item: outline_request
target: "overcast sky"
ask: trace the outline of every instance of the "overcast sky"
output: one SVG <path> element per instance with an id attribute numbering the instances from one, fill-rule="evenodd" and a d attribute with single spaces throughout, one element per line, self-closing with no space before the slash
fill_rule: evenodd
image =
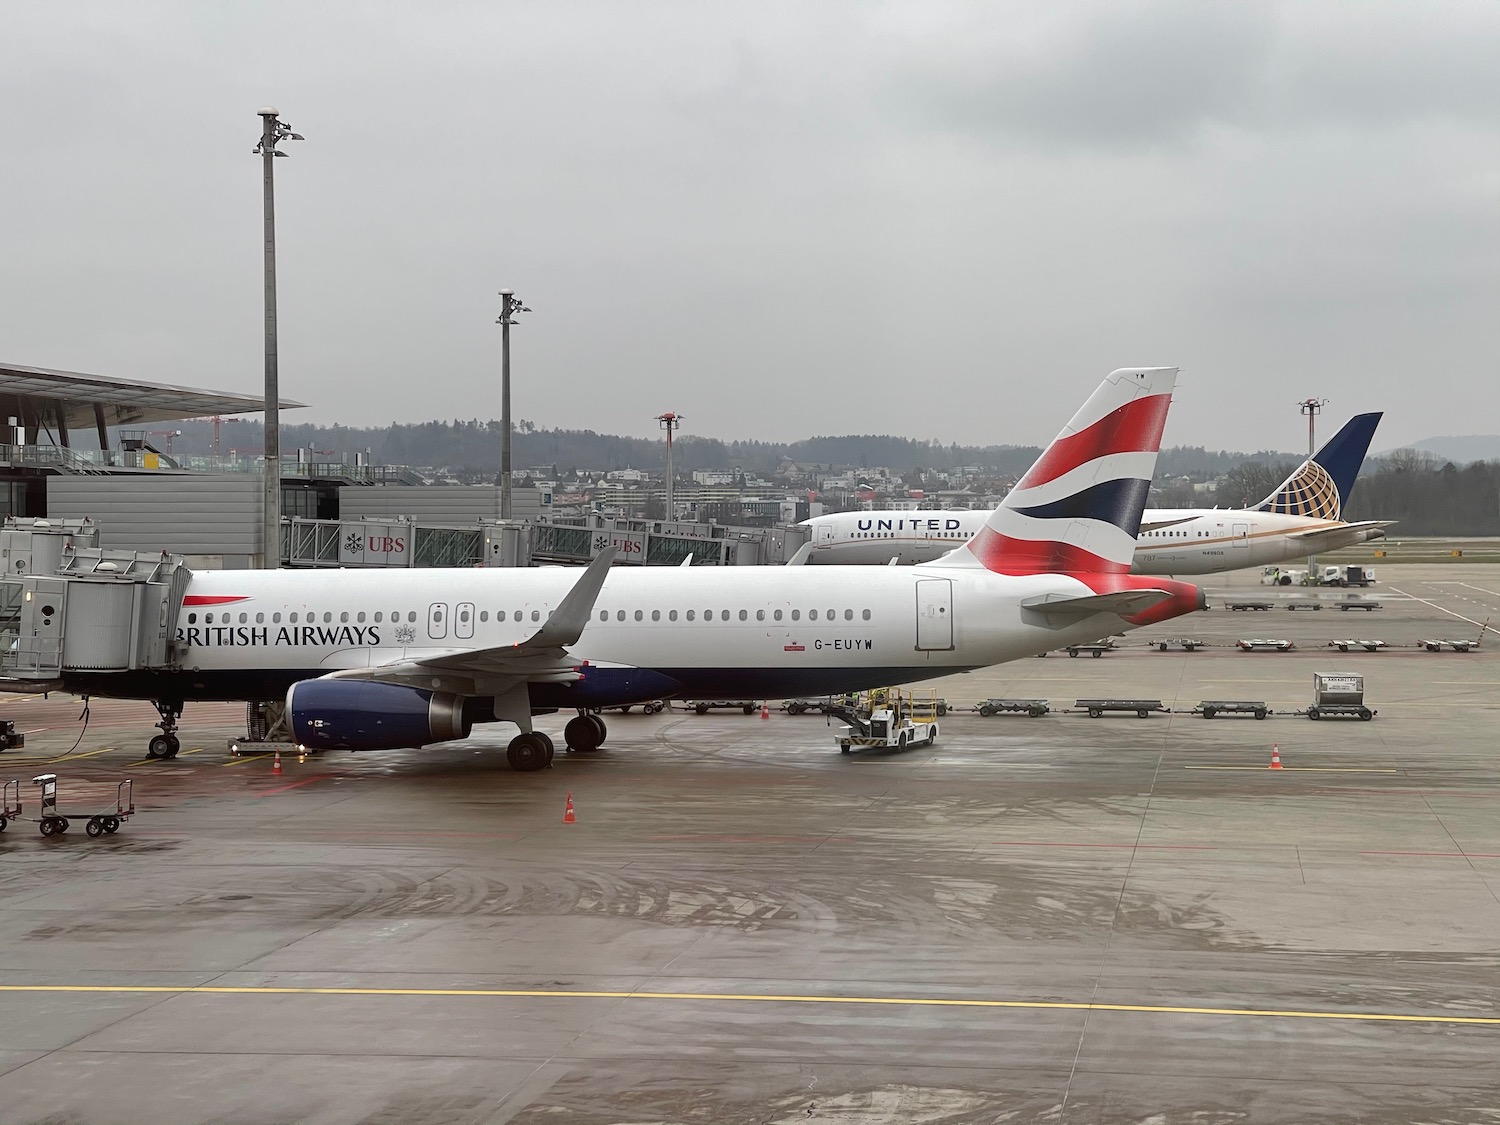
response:
<path id="1" fill-rule="evenodd" d="M 1109 369 L 1137 364 L 1183 367 L 1167 444 L 1296 449 L 1306 440 L 1299 399 L 1329 398 L 1320 434 L 1358 411 L 1387 410 L 1375 449 L 1442 434 L 1500 431 L 1500 3 L 1310 3 L 706 3 L 38 3 L 4 0 L 0 71 L 5 180 L 0 226 L 0 361 L 259 394 L 262 386 L 259 117 L 266 103 L 308 138 L 277 163 L 282 394 L 312 404 L 286 419 L 362 425 L 499 415 L 499 289 L 512 286 L 534 309 L 513 332 L 514 413 L 539 425 L 648 435 L 665 409 L 685 414 L 684 432 L 724 438 L 879 432 L 967 443 L 1045 443 Z"/>

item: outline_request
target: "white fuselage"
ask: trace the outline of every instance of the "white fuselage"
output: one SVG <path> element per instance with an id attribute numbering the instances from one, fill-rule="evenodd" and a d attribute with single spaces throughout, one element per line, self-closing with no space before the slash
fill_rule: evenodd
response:
<path id="1" fill-rule="evenodd" d="M 1251 510 L 1214 509 L 1146 510 L 1142 526 L 1167 525 L 1140 533 L 1130 573 L 1172 576 L 1209 574 L 1306 557 L 1311 548 L 1294 535 L 1344 526 L 1337 521 Z M 933 561 L 967 541 L 984 526 L 988 511 L 907 511 L 840 512 L 803 521 L 813 535 L 805 562 L 873 565 L 886 564 L 895 557 L 900 565 Z M 1380 533 L 1368 527 L 1350 527 L 1346 535 L 1320 535 L 1316 550 L 1329 550 L 1360 543 Z"/>
<path id="2" fill-rule="evenodd" d="M 1021 600 L 1051 593 L 1077 598 L 1092 592 L 1075 578 L 1059 575 L 1008 577 L 977 568 L 702 568 L 617 568 L 610 571 L 580 641 L 568 651 L 594 668 L 650 669 L 681 686 L 674 694 L 816 694 L 919 679 L 1002 662 L 1129 628 L 1117 615 L 1101 614 L 1057 625 L 1021 608 Z M 194 573 L 177 629 L 181 698 L 278 698 L 291 682 L 332 672 L 520 643 L 533 635 L 583 572 L 572 568 L 443 570 L 227 571 Z M 134 694 L 159 699 L 167 687 L 155 673 Z M 115 694 L 124 694 L 125 678 L 110 676 Z"/>

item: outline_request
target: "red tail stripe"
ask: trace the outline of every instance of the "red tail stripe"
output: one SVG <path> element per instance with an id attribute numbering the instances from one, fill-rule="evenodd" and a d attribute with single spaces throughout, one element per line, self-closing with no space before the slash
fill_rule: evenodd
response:
<path id="1" fill-rule="evenodd" d="M 248 596 L 222 596 L 200 595 L 186 595 L 183 599 L 184 606 L 198 606 L 219 605 L 249 600 Z"/>
<path id="2" fill-rule="evenodd" d="M 986 527 L 970 542 L 970 550 L 988 570 L 998 573 L 1012 575 L 1051 573 L 1123 574 L 1129 571 L 1129 563 L 1117 563 L 1070 543 L 1056 540 L 1025 540 L 1009 537 Z"/>
<path id="3" fill-rule="evenodd" d="M 1015 487 L 1020 488 L 1035 487 L 1057 478 L 1097 457 L 1126 452 L 1157 452 L 1159 448 L 1171 400 L 1170 393 L 1137 399 L 1119 408 L 1077 433 L 1054 441 Z"/>

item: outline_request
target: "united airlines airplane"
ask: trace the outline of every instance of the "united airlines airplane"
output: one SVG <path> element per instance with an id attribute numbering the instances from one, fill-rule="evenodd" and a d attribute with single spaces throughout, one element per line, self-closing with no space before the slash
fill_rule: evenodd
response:
<path id="1" fill-rule="evenodd" d="M 1345 522 L 1340 519 L 1382 413 L 1356 415 L 1312 457 L 1299 466 L 1284 483 L 1254 509 L 1147 509 L 1134 550 L 1131 573 L 1154 575 L 1202 575 L 1285 561 L 1382 537 L 1390 521 Z M 975 534 L 990 514 L 983 511 L 935 511 L 889 510 L 829 514 L 804 521 L 814 537 L 795 554 L 788 564 L 821 563 L 862 564 L 912 564 L 938 559 Z"/>
<path id="2" fill-rule="evenodd" d="M 973 538 L 937 563 L 913 568 L 611 568 L 607 554 L 582 571 L 559 568 L 359 571 L 221 571 L 192 574 L 176 631 L 178 670 L 107 674 L 66 672 L 63 687 L 81 694 L 152 699 L 163 718 L 151 755 L 175 756 L 177 722 L 187 701 L 203 700 L 283 701 L 292 739 L 310 748 L 359 750 L 412 747 L 468 737 L 473 723 L 503 721 L 520 727 L 507 752 L 514 769 L 540 769 L 552 761 L 553 743 L 532 724 L 533 715 L 576 708 L 563 734 L 573 750 L 596 750 L 607 733 L 591 710 L 669 697 L 778 696 L 836 693 L 930 678 L 1016 659 L 1202 609 L 1203 595 L 1193 584 L 1127 575 L 1175 381 L 1176 368 L 1141 368 L 1112 372 Z"/>

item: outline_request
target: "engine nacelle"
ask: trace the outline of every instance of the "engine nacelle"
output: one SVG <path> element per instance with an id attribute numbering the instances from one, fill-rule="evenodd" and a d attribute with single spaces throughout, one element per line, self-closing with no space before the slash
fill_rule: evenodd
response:
<path id="1" fill-rule="evenodd" d="M 376 750 L 420 747 L 432 743 L 468 738 L 471 725 L 465 720 L 462 696 L 400 685 L 348 679 L 313 679 L 295 683 L 287 693 L 287 717 L 295 739 L 300 745 L 320 749 Z"/>

